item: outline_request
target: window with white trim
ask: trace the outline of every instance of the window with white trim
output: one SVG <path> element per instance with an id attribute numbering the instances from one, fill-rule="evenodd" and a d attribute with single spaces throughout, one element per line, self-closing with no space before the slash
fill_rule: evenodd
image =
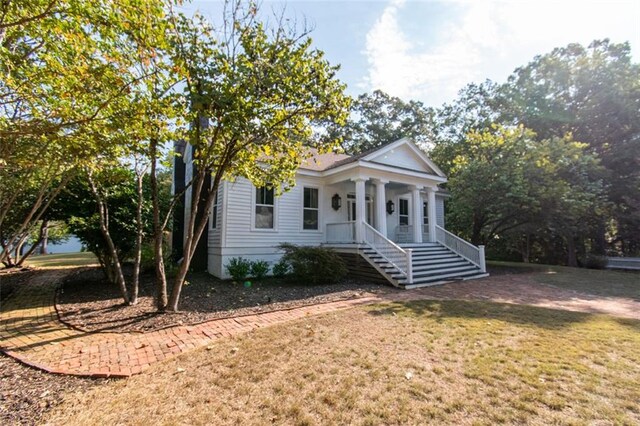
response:
<path id="1" fill-rule="evenodd" d="M 255 221 L 254 225 L 256 229 L 274 229 L 274 192 L 273 188 L 262 187 L 256 188 L 255 195 Z"/>
<path id="2" fill-rule="evenodd" d="M 303 230 L 319 230 L 319 192 L 317 188 L 303 187 Z"/>
<path id="3" fill-rule="evenodd" d="M 399 225 L 409 225 L 409 203 L 408 199 L 400 198 L 399 201 Z"/>

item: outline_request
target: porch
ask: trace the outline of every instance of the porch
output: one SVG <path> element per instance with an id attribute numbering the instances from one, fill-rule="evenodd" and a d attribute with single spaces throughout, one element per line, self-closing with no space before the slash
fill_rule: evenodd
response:
<path id="1" fill-rule="evenodd" d="M 438 181 L 426 181 L 421 185 L 413 183 L 380 179 L 355 178 L 335 183 L 324 188 L 325 192 L 330 199 L 331 208 L 327 215 L 325 230 L 325 241 L 329 244 L 344 244 L 363 243 L 364 229 L 360 224 L 365 223 L 372 227 L 386 238 L 396 243 L 412 243 L 435 242 L 435 228 L 438 224 L 444 229 L 444 202 L 442 196 L 436 197 Z M 441 213 L 437 214 L 438 208 Z"/>
<path id="2" fill-rule="evenodd" d="M 437 209 L 438 201 L 442 207 L 443 200 L 437 197 L 438 183 L 423 178 L 423 185 L 413 182 L 392 181 L 378 178 L 371 179 L 357 177 L 344 181 L 336 182 L 325 187 L 326 197 L 331 198 L 331 212 L 325 226 L 325 244 L 343 253 L 358 253 L 363 258 L 393 285 L 405 288 L 412 288 L 486 276 L 484 248 L 475 246 L 444 229 L 443 217 L 438 218 Z"/>

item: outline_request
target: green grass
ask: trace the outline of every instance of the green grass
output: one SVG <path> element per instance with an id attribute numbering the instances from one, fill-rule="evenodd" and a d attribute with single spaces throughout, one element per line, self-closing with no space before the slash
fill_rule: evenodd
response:
<path id="1" fill-rule="evenodd" d="M 514 271 L 521 271 L 525 273 L 533 273 L 534 280 L 540 283 L 600 296 L 629 298 L 640 301 L 640 272 L 632 271 L 622 271 L 598 270 L 549 265 L 530 264 L 511 262 L 502 262 L 490 261 L 489 267 L 507 268 Z"/>
<path id="2" fill-rule="evenodd" d="M 198 350 L 152 368 L 145 374 L 113 383 L 67 398 L 45 423 L 65 425 L 84 424 L 215 424 L 479 424 L 639 424 L 640 416 L 640 321 L 616 318 L 607 316 L 488 302 L 448 301 L 424 301 L 379 305 L 339 312 L 260 330 L 232 339 L 223 339 L 207 349 Z"/>
<path id="3" fill-rule="evenodd" d="M 91 252 L 81 252 L 77 253 L 70 253 L 56 254 L 33 256 L 27 259 L 26 263 L 27 265 L 41 268 L 50 268 L 82 266 L 94 265 L 98 263 L 96 258 Z"/>

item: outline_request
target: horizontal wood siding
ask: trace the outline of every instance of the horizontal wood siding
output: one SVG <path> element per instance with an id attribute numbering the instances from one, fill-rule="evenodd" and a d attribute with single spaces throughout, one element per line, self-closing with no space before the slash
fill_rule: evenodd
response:
<path id="1" fill-rule="evenodd" d="M 317 245 L 323 242 L 324 238 L 323 230 L 324 226 L 323 210 L 330 201 L 330 196 L 315 179 L 299 176 L 296 186 L 275 200 L 275 230 L 253 229 L 252 218 L 252 212 L 254 208 L 252 184 L 248 180 L 241 178 L 233 183 L 228 183 L 229 195 L 227 199 L 227 223 L 224 229 L 226 240 L 226 247 L 272 247 L 284 242 L 288 242 L 301 245 Z M 319 230 L 315 231 L 302 230 L 303 190 L 305 186 L 319 187 L 319 201 L 320 207 Z"/>
<path id="2" fill-rule="evenodd" d="M 359 254 L 351 253 L 337 253 L 345 262 L 349 271 L 349 278 L 361 280 L 367 282 L 388 285 L 389 283 L 385 278 Z"/>
<path id="3" fill-rule="evenodd" d="M 444 197 L 438 196 L 436 196 L 436 222 L 440 227 L 445 228 L 445 218 L 444 201 Z"/>
<path id="4" fill-rule="evenodd" d="M 216 228 L 214 229 L 209 228 L 208 239 L 208 247 L 221 247 L 221 239 L 223 223 L 223 216 L 222 211 L 224 208 L 223 198 L 224 196 L 224 186 L 222 182 L 221 182 L 218 189 L 218 197 L 216 225 Z M 211 214 L 213 216 L 213 210 Z"/>

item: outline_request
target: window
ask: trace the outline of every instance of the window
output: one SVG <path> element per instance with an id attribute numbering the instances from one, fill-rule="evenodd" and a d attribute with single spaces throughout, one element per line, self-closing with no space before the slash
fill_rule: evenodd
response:
<path id="1" fill-rule="evenodd" d="M 212 210 L 212 216 L 210 222 L 211 226 L 209 227 L 212 229 L 216 229 L 217 225 L 218 205 L 218 199 L 219 189 L 217 190 Z"/>
<path id="2" fill-rule="evenodd" d="M 256 188 L 255 209 L 255 229 L 274 229 L 274 192 L 273 188 L 262 187 L 260 188 Z"/>
<path id="3" fill-rule="evenodd" d="M 424 225 L 428 225 L 428 204 L 429 203 L 425 202 L 423 204 L 423 223 Z"/>
<path id="4" fill-rule="evenodd" d="M 408 199 L 399 198 L 399 224 L 402 225 L 408 225 L 409 223 L 409 204 Z"/>
<path id="5" fill-rule="evenodd" d="M 303 190 L 304 194 L 303 207 L 303 230 L 318 230 L 319 207 L 318 196 L 318 188 L 309 188 L 305 187 Z"/>

